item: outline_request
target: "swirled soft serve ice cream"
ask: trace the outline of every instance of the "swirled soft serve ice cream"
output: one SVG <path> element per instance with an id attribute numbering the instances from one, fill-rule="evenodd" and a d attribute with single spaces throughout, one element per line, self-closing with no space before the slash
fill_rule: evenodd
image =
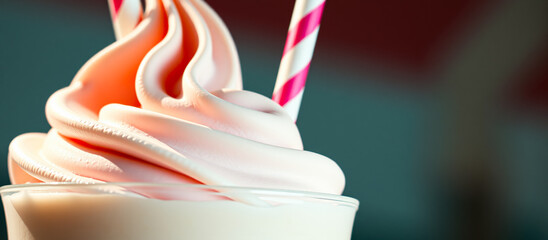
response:
<path id="1" fill-rule="evenodd" d="M 278 104 L 261 95 L 243 90 L 238 57 L 233 41 L 227 29 L 220 19 L 202 0 L 147 0 L 144 18 L 131 34 L 115 42 L 92 57 L 78 72 L 69 86 L 54 93 L 46 103 L 46 116 L 52 128 L 48 133 L 28 133 L 17 137 L 10 143 L 8 161 L 10 177 L 13 184 L 44 182 L 68 182 L 81 183 L 126 182 L 182 183 L 295 190 L 335 194 L 341 194 L 344 187 L 344 175 L 338 166 L 327 157 L 303 150 L 301 138 L 294 122 Z M 51 209 L 71 209 L 70 201 L 62 195 L 50 196 L 40 195 L 33 198 L 39 199 Z M 141 206 L 147 202 L 132 202 L 128 196 L 123 196 L 126 208 L 134 205 L 146 210 L 162 209 L 162 202 L 151 202 L 149 207 Z M 118 202 L 120 197 L 96 197 L 84 198 L 93 207 L 100 208 L 104 202 Z M 15 194 L 7 203 L 6 211 L 23 211 L 17 198 Z M 279 239 L 291 239 L 284 235 L 280 235 Z M 141 197 L 134 201 L 144 201 Z M 210 239 L 204 235 L 202 239 Z"/>
<path id="2" fill-rule="evenodd" d="M 232 40 L 226 28 L 214 12 L 201 1 L 148 1 L 147 11 L 142 22 L 131 35 L 112 44 L 90 59 L 77 74 L 69 86 L 54 93 L 46 104 L 46 116 L 53 129 L 48 134 L 36 133 L 25 134 L 14 139 L 10 146 L 10 175 L 13 183 L 64 181 L 84 183 L 91 182 L 180 182 L 301 190 L 340 194 L 344 186 L 344 177 L 338 166 L 331 160 L 315 153 L 304 151 L 297 128 L 291 119 L 278 104 L 259 94 L 242 90 L 239 60 Z"/>

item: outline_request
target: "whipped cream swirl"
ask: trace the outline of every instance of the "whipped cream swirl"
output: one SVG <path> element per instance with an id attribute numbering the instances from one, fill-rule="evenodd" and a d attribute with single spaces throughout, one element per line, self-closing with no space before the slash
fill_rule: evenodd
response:
<path id="1" fill-rule="evenodd" d="M 11 142 L 8 160 L 11 180 L 14 184 L 30 182 L 72 182 L 83 183 L 106 182 L 138 182 L 193 183 L 213 185 L 256 187 L 298 190 L 340 194 L 344 187 L 344 176 L 337 164 L 327 157 L 304 150 L 298 130 L 289 115 L 276 103 L 261 95 L 243 90 L 238 56 L 232 39 L 223 22 L 205 2 L 198 0 L 147 0 L 144 18 L 132 33 L 100 51 L 81 68 L 69 86 L 54 93 L 46 103 L 46 116 L 52 128 L 48 133 L 28 133 L 17 137 Z"/>

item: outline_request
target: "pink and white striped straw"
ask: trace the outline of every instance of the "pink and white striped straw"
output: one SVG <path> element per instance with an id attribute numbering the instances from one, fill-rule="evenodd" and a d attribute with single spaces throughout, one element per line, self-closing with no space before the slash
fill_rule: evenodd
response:
<path id="1" fill-rule="evenodd" d="M 125 36 L 132 32 L 142 19 L 143 11 L 142 6 L 140 0 L 108 0 L 114 30 L 115 34 L 117 40 L 121 39 Z"/>
<path id="2" fill-rule="evenodd" d="M 321 18 L 326 0 L 297 0 L 295 6 L 290 24 L 287 38 L 274 90 L 272 99 L 285 108 L 292 118 L 296 121 L 303 95 L 306 80 L 316 41 L 318 34 Z"/>

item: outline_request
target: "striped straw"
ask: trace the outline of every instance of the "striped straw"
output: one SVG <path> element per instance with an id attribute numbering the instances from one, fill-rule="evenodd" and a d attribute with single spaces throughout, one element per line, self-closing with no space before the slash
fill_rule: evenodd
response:
<path id="1" fill-rule="evenodd" d="M 325 3 L 325 0 L 297 0 L 295 6 L 290 24 L 287 38 L 276 82 L 272 99 L 285 108 L 292 118 L 296 121 L 302 98 L 305 84 L 317 37 L 321 18 Z"/>
<path id="2" fill-rule="evenodd" d="M 141 2 L 140 0 L 108 0 L 114 30 L 117 41 L 118 40 L 129 34 L 139 23 L 142 19 L 143 12 Z"/>

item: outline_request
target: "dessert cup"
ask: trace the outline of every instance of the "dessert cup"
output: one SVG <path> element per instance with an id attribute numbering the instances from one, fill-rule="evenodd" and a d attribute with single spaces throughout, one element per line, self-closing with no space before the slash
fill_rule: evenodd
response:
<path id="1" fill-rule="evenodd" d="M 346 240 L 350 239 L 355 214 L 359 204 L 357 200 L 349 197 L 327 194 L 296 191 L 184 184 L 119 183 L 78 184 L 69 183 L 43 183 L 37 184 L 10 185 L 0 188 L 0 192 L 4 206 L 9 239 L 144 239 L 165 239 L 202 240 L 216 239 L 241 240 L 275 240 L 307 239 L 322 240 Z"/>

